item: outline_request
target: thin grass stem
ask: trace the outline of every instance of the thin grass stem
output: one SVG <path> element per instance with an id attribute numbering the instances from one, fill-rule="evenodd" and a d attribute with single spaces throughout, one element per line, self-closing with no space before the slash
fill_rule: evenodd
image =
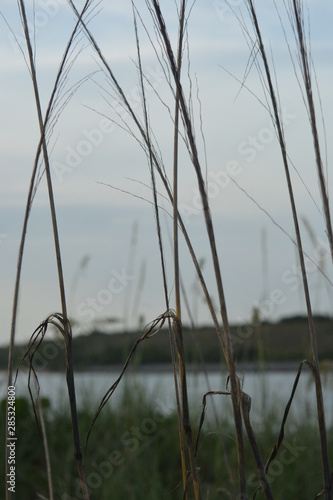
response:
<path id="1" fill-rule="evenodd" d="M 148 149 L 148 161 L 150 170 L 156 224 L 163 279 L 165 298 L 167 309 L 169 309 L 169 303 L 167 285 L 166 271 L 161 228 L 157 192 L 152 143 L 150 136 L 150 132 L 143 74 L 138 33 L 135 13 L 134 4 L 132 3 L 138 59 L 138 63 L 140 83 L 144 116 L 146 144 Z M 177 379 L 175 354 L 176 348 L 175 348 L 177 340 L 173 337 L 170 326 L 169 320 L 169 335 L 171 352 L 174 378 L 177 407 L 178 422 L 180 445 L 180 449 L 182 469 L 183 487 L 185 492 L 186 486 L 186 464 L 182 423 L 184 420 L 184 405 L 180 403 Z M 181 381 L 184 375 L 182 370 L 182 366 L 179 366 Z M 181 384 L 181 395 L 183 404 L 184 398 Z"/>
<path id="2" fill-rule="evenodd" d="M 207 232 L 209 240 L 218 291 L 220 306 L 220 310 L 224 331 L 224 344 L 222 344 L 230 375 L 231 390 L 233 405 L 236 435 L 240 490 L 243 500 L 247 499 L 246 484 L 245 459 L 243 438 L 242 433 L 242 420 L 240 410 L 240 394 L 237 379 L 227 311 L 218 256 L 212 219 L 208 202 L 208 198 L 202 173 L 196 145 L 190 116 L 185 99 L 174 56 L 162 13 L 159 4 L 158 0 L 152 0 L 152 2 L 158 25 L 158 29 L 162 37 L 166 54 L 175 83 L 179 94 L 179 98 L 182 115 L 191 153 L 191 158 L 198 180 L 198 185 L 202 203 Z"/>
<path id="3" fill-rule="evenodd" d="M 64 69 L 65 62 L 80 22 L 78 21 L 73 31 L 59 70 L 47 111 L 45 122 L 43 121 L 36 71 L 34 54 L 30 36 L 24 0 L 19 0 L 19 8 L 23 25 L 25 38 L 29 59 L 29 69 L 32 80 L 39 125 L 41 135 L 30 185 L 21 240 L 19 254 L 16 280 L 15 284 L 13 308 L 8 365 L 8 385 L 11 385 L 16 322 L 18 303 L 18 296 L 27 226 L 32 202 L 39 155 L 42 150 L 46 173 L 52 222 L 57 264 L 60 293 L 63 317 L 67 318 L 67 311 L 64 282 L 62 267 L 60 247 L 55 206 L 46 137 L 45 134 L 46 127 L 52 108 L 54 99 L 57 94 L 60 77 Z M 80 18 L 89 6 L 90 0 L 87 0 L 81 13 Z M 10 500 L 11 496 L 11 492 L 7 489 L 6 491 L 7 499 Z M 87 492 L 85 498 L 89 498 L 86 485 L 82 489 Z M 80 477 L 84 479 L 84 473 L 79 470 Z"/>
<path id="4" fill-rule="evenodd" d="M 263 42 L 254 4 L 252 0 L 248 0 L 249 10 L 257 38 L 264 65 L 268 88 L 269 95 L 271 100 L 276 128 L 286 176 L 288 191 L 291 207 L 295 231 L 302 277 L 303 286 L 308 316 L 308 321 L 313 364 L 316 375 L 315 381 L 319 428 L 320 436 L 322 461 L 324 480 L 325 500 L 331 499 L 330 490 L 331 485 L 330 470 L 328 452 L 326 424 L 322 389 L 319 366 L 317 344 L 313 318 L 311 302 L 306 270 L 301 236 L 296 206 L 290 173 L 282 122 L 280 118 L 280 114 L 267 57 Z"/>

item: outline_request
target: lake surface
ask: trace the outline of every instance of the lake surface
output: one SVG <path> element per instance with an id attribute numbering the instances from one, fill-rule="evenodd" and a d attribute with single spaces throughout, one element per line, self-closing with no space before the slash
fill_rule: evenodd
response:
<path id="1" fill-rule="evenodd" d="M 274 412 L 282 416 L 290 395 L 296 374 L 296 370 L 292 372 L 269 371 L 263 375 L 257 372 L 245 373 L 243 379 L 243 390 L 252 398 L 251 415 L 252 422 L 259 424 L 262 416 Z M 173 374 L 169 372 L 132 372 L 124 376 L 108 404 L 116 408 L 124 392 L 124 388 L 133 381 L 142 388 L 146 397 L 162 411 L 166 413 L 175 410 L 175 394 Z M 75 380 L 77 403 L 79 408 L 86 404 L 95 409 L 109 388 L 117 379 L 119 372 L 93 372 L 89 373 L 76 373 Z M 199 418 L 201 412 L 203 395 L 209 390 L 220 391 L 225 391 L 227 377 L 225 373 L 214 371 L 207 374 L 190 372 L 187 377 L 188 383 L 188 395 L 193 414 Z M 309 371 L 304 368 L 293 403 L 291 414 L 298 418 L 305 417 L 316 420 L 316 405 L 314 385 L 311 381 Z M 67 397 L 67 388 L 64 373 L 38 373 L 41 395 L 50 399 L 52 406 L 56 409 L 68 406 Z M 219 395 L 207 398 L 207 418 L 212 418 L 214 406 L 219 415 L 228 418 L 232 418 L 232 410 L 230 397 Z M 323 386 L 327 423 L 333 423 L 333 374 L 331 373 Z M 28 374 L 21 371 L 16 384 L 16 396 L 28 396 Z M 7 380 L 6 373 L 0 372 L 0 399 L 6 396 Z M 37 392 L 32 384 L 33 393 Z"/>

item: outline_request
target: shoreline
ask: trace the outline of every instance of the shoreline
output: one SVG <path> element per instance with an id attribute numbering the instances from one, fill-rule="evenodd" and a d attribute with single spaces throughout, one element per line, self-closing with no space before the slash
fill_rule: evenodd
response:
<path id="1" fill-rule="evenodd" d="M 237 363 L 236 368 L 238 375 L 245 373 L 264 373 L 268 372 L 293 373 L 296 375 L 301 362 L 295 361 L 284 361 L 278 362 L 266 362 L 261 365 L 251 362 Z M 149 363 L 138 365 L 129 365 L 125 373 L 155 374 L 164 373 L 172 373 L 173 369 L 170 363 Z M 227 373 L 227 368 L 226 364 L 208 363 L 204 367 L 193 364 L 187 364 L 186 369 L 187 373 L 195 374 L 196 373 Z M 123 368 L 122 364 L 113 365 L 91 366 L 84 368 L 74 368 L 74 374 L 105 373 L 112 373 L 119 374 Z M 37 369 L 38 374 L 54 374 L 62 373 L 64 370 L 55 370 Z M 3 369 L 0 372 L 1 375 L 6 375 L 7 371 Z M 26 367 L 22 367 L 20 372 L 27 372 Z M 333 367 L 330 367 L 329 372 L 333 372 Z"/>
<path id="2" fill-rule="evenodd" d="M 256 363 L 238 363 L 236 367 L 237 372 L 265 372 L 269 371 L 284 372 L 297 372 L 300 362 L 294 361 L 283 362 L 269 362 L 265 363 L 261 366 Z M 129 365 L 128 370 L 130 372 L 132 371 L 140 373 L 169 373 L 173 372 L 172 363 L 146 363 L 148 364 L 134 365 Z M 192 373 L 203 373 L 206 371 L 209 373 L 226 372 L 227 368 L 226 364 L 211 363 L 207 363 L 204 368 L 201 365 L 187 364 L 186 367 L 187 372 Z M 123 365 L 111 365 L 109 366 L 91 366 L 84 370 L 79 369 L 75 370 L 78 373 L 107 373 L 114 372 L 119 373 L 122 369 Z"/>

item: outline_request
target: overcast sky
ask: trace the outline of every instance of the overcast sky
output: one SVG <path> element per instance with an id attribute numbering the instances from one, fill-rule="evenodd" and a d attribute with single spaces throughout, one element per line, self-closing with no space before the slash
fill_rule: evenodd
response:
<path id="1" fill-rule="evenodd" d="M 295 248 L 292 242 L 294 231 L 281 156 L 269 114 L 262 104 L 263 93 L 256 68 L 253 64 L 242 90 L 239 85 L 251 63 L 250 50 L 236 16 L 223 1 L 198 0 L 193 6 L 188 22 L 188 43 L 184 51 L 183 82 L 187 97 L 192 99 L 193 117 L 204 176 L 207 180 L 230 322 L 250 320 L 254 306 L 259 307 L 264 318 L 275 320 L 284 316 L 305 312 Z M 146 324 L 165 311 L 164 296 L 148 165 L 144 151 L 125 127 L 126 122 L 137 138 L 139 132 L 117 104 L 116 96 L 94 51 L 82 32 L 71 56 L 72 67 L 61 91 L 57 118 L 49 136 L 49 147 L 69 312 L 86 332 L 108 317 L 117 320 L 112 329 L 138 326 L 139 315 Z M 8 343 L 18 251 L 29 184 L 39 138 L 39 131 L 30 76 L 23 55 L 27 57 L 17 5 L 11 0 L 1 0 L 0 39 L 0 127 L 1 147 L 0 174 L 1 344 Z M 294 165 L 292 175 L 306 252 L 313 261 L 308 266 L 314 312 L 331 314 L 332 287 L 315 266 L 314 262 L 332 279 L 309 124 L 283 32 L 273 1 L 256 1 L 266 48 L 273 55 L 289 155 Z M 46 179 L 42 176 L 30 216 L 24 257 L 16 341 L 27 340 L 33 331 L 49 313 L 61 311 Z M 137 70 L 137 59 L 131 2 L 100 1 L 88 26 L 137 113 L 142 117 Z M 26 3 L 30 29 L 35 25 L 34 49 L 42 106 L 45 112 L 62 56 L 76 19 L 65 0 L 35 1 L 35 15 L 30 1 Z M 150 15 L 144 1 L 136 3 L 152 41 L 138 19 L 138 25 L 150 123 L 170 181 L 172 177 L 173 126 L 169 112 L 173 110 L 172 94 L 150 41 L 157 45 Z M 328 1 L 307 1 L 310 24 L 311 51 L 319 87 L 327 140 L 326 151 L 317 88 L 314 89 L 323 155 L 329 171 L 332 157 L 333 5 Z M 179 184 L 180 208 L 215 303 L 217 299 L 209 250 L 195 175 L 184 146 L 181 141 Z M 181 238 L 180 251 L 182 281 L 194 319 L 202 325 L 210 320 L 185 243 Z M 173 265 L 170 237 L 172 231 L 171 208 L 162 185 L 158 179 L 170 301 L 174 307 Z M 177 37 L 177 14 L 174 1 L 161 2 L 173 47 Z M 282 2 L 277 1 L 293 56 L 295 47 Z M 251 27 L 241 1 L 233 0 L 231 4 Z M 183 321 L 188 324 L 188 315 L 183 302 Z"/>

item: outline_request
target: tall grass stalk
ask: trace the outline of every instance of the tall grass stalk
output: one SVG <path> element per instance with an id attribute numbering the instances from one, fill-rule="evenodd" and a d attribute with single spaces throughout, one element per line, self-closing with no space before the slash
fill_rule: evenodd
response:
<path id="1" fill-rule="evenodd" d="M 185 363 L 181 317 L 181 298 L 180 281 L 179 258 L 178 227 L 178 153 L 179 131 L 179 92 L 177 87 L 175 94 L 174 127 L 173 169 L 173 230 L 174 252 L 174 266 L 175 294 L 176 314 L 177 320 L 175 332 L 177 345 L 179 343 L 182 351 L 178 353 L 178 361 L 181 384 L 183 423 L 184 430 L 188 445 L 195 498 L 198 500 L 201 496 L 196 467 L 192 438 L 192 432 L 188 407 Z M 179 15 L 179 34 L 178 45 L 177 66 L 178 74 L 181 74 L 183 43 L 186 1 L 182 0 Z M 187 498 L 187 482 L 186 463 L 185 458 L 182 453 L 182 472 L 183 480 L 184 498 Z"/>
<path id="2" fill-rule="evenodd" d="M 142 67 L 139 40 L 136 17 L 136 12 L 133 1 L 132 4 L 138 59 L 139 75 L 145 126 L 146 145 L 148 150 L 147 154 L 152 186 L 153 199 L 157 233 L 160 257 L 166 306 L 168 311 L 170 307 L 169 302 L 167 281 L 163 246 L 162 235 L 160 220 L 157 189 L 153 157 L 153 147 L 150 135 L 150 129 L 144 83 L 144 77 Z M 182 411 L 179 394 L 176 367 L 176 343 L 173 334 L 173 330 L 171 326 L 170 320 L 168 317 L 170 346 L 174 380 L 176 400 L 179 435 L 180 450 L 182 469 L 183 487 L 185 492 L 186 484 L 186 465 L 185 450 L 182 423 Z"/>
<path id="3" fill-rule="evenodd" d="M 243 421 L 246 429 L 248 438 L 250 443 L 257 467 L 260 475 L 261 487 L 264 493 L 267 500 L 273 500 L 273 497 L 270 485 L 267 476 L 263 461 L 252 426 L 250 421 L 251 399 L 249 395 L 242 391 L 241 398 L 241 408 Z"/>
<path id="4" fill-rule="evenodd" d="M 289 164 L 282 122 L 278 103 L 271 75 L 271 71 L 268 61 L 254 4 L 252 0 L 248 0 L 248 6 L 256 36 L 261 56 L 263 61 L 269 96 L 271 100 L 272 112 L 277 133 L 285 172 L 295 231 L 299 258 L 302 276 L 302 280 L 307 310 L 310 339 L 312 354 L 312 361 L 314 369 L 317 404 L 318 418 L 321 445 L 322 461 L 324 480 L 324 484 L 325 500 L 329 500 L 331 496 L 330 492 L 331 486 L 330 469 L 328 453 L 327 436 L 324 406 L 319 364 L 316 335 L 313 318 L 311 302 L 301 236 L 296 206 L 291 178 L 289 168 Z"/>
<path id="5" fill-rule="evenodd" d="M 326 226 L 326 232 L 330 247 L 332 262 L 333 260 L 333 236 L 328 194 L 328 190 L 323 170 L 323 165 L 317 125 L 316 111 L 314 102 L 312 86 L 311 69 L 312 62 L 308 53 L 304 25 L 304 19 L 303 4 L 302 0 L 292 0 L 292 7 L 290 4 L 290 16 L 292 24 L 296 29 L 296 36 L 298 43 L 298 56 L 305 89 L 305 93 L 307 101 L 307 107 L 311 129 L 316 162 L 317 172 L 321 195 Z"/>
<path id="6" fill-rule="evenodd" d="M 60 246 L 56 214 L 47 144 L 46 135 L 46 127 L 50 120 L 54 102 L 56 98 L 61 79 L 65 70 L 65 65 L 71 49 L 74 38 L 80 25 L 80 20 L 87 10 L 90 4 L 91 0 L 86 0 L 85 4 L 79 16 L 79 18 L 69 40 L 59 69 L 44 120 L 43 119 L 35 64 L 35 60 L 30 36 L 24 0 L 19 0 L 19 9 L 23 25 L 25 40 L 28 52 L 28 56 L 30 71 L 33 87 L 38 120 L 40 131 L 40 140 L 37 151 L 32 175 L 29 190 L 20 245 L 14 294 L 12 318 L 11 330 L 9 346 L 8 371 L 8 386 L 12 385 L 13 371 L 13 356 L 15 341 L 15 335 L 19 290 L 24 250 L 28 221 L 36 187 L 36 177 L 39 159 L 41 152 L 43 153 L 43 157 L 47 181 L 50 207 L 58 273 L 58 278 L 60 293 L 62 312 L 63 317 L 67 319 L 67 312 Z M 82 481 L 83 491 L 85 491 L 85 498 L 89 498 L 84 478 L 84 472 L 81 465 L 78 462 L 79 473 Z M 7 499 L 11 499 L 11 492 L 6 488 Z M 6 463 L 8 467 L 8 459 Z"/>
<path id="7" fill-rule="evenodd" d="M 188 298 L 185 286 L 179 269 L 179 280 L 180 288 L 186 312 L 189 319 L 191 330 L 191 334 L 193 341 L 197 348 L 197 354 L 199 358 L 200 367 L 203 371 L 207 388 L 208 394 L 216 394 L 211 388 L 211 384 L 209 378 L 207 365 L 202 352 L 200 344 L 197 337 L 198 332 L 196 322 L 194 321 L 194 317 Z M 235 481 L 229 458 L 227 452 L 224 433 L 221 426 L 217 408 L 216 407 L 214 398 L 212 400 L 212 408 L 216 425 L 219 430 L 223 452 L 223 456 L 231 485 L 235 486 Z M 197 456 L 199 435 L 200 433 L 200 429 L 198 432 L 195 448 L 195 457 Z M 168 233 L 172 247 L 171 236 L 168 231 Z M 230 395 L 229 392 L 224 394 Z"/>
<path id="8" fill-rule="evenodd" d="M 29 361 L 29 367 L 28 386 L 36 420 L 38 421 L 31 388 L 31 377 L 33 376 L 38 385 L 38 377 L 34 367 L 34 358 L 44 339 L 48 329 L 49 325 L 53 325 L 62 336 L 65 344 L 66 362 L 66 379 L 70 406 L 74 455 L 79 475 L 83 498 L 85 500 L 89 500 L 89 494 L 86 481 L 86 477 L 83 462 L 80 440 L 76 401 L 72 348 L 72 332 L 69 320 L 59 313 L 55 313 L 46 318 L 33 333 L 30 339 L 27 350 L 20 362 L 16 376 L 17 377 L 20 366 L 27 357 Z"/>
<path id="9" fill-rule="evenodd" d="M 185 435 L 188 447 L 193 481 L 193 485 L 196 499 L 200 499 L 200 492 L 195 463 L 192 441 L 192 435 L 187 394 L 187 390 L 185 360 L 182 336 L 182 330 L 180 312 L 179 266 L 178 261 L 178 233 L 176 237 L 174 259 L 175 263 L 176 299 L 176 318 L 173 322 L 172 327 L 172 332 L 175 337 L 170 339 L 175 381 L 179 427 L 182 470 L 184 497 L 187 498 L 187 472 L 185 455 L 184 450 L 184 442 L 183 431 Z M 157 229 L 163 274 L 166 303 L 168 309 L 169 307 L 167 297 L 166 280 L 163 248 L 155 176 L 154 167 L 152 142 L 150 136 L 150 131 L 143 75 L 137 26 L 134 5 L 133 4 L 134 21 L 138 58 L 139 74 L 147 141 L 149 155 L 148 156 L 151 177 Z M 185 8 L 185 2 L 182 7 L 182 12 L 180 18 L 179 47 L 179 68 L 181 65 L 181 57 Z M 179 406 L 177 381 L 174 360 L 175 345 L 178 357 L 181 397 L 181 406 Z M 175 178 L 177 178 L 178 140 L 175 138 L 174 151 Z M 176 98 L 175 137 L 178 136 L 178 119 L 177 115 L 178 104 Z M 178 212 L 177 203 L 177 196 L 174 195 L 174 204 L 176 203 L 175 211 Z M 178 227 L 177 217 L 173 224 Z"/>
<path id="10" fill-rule="evenodd" d="M 43 441 L 45 456 L 47 474 L 49 494 L 49 500 L 54 500 L 53 488 L 52 477 L 52 470 L 50 457 L 49 446 L 46 429 L 42 403 L 41 399 L 38 396 L 37 404 L 41 430 Z M 38 390 L 37 382 L 36 384 L 36 389 Z"/>
<path id="11" fill-rule="evenodd" d="M 205 183 L 203 177 L 194 135 L 189 111 L 185 99 L 179 73 L 177 67 L 163 16 L 159 4 L 158 0 L 152 0 L 152 3 L 156 17 L 158 29 L 163 41 L 165 53 L 174 79 L 178 94 L 181 111 L 187 138 L 189 143 L 191 159 L 197 176 L 199 192 L 203 206 L 203 210 L 213 263 L 220 305 L 220 310 L 224 331 L 224 342 L 221 346 L 224 352 L 230 376 L 231 392 L 234 414 L 239 472 L 240 491 L 243 499 L 247 499 L 246 486 L 246 480 L 244 446 L 242 431 L 242 421 L 240 409 L 240 389 L 236 371 L 231 340 L 230 331 L 221 273 L 216 245 L 212 219 L 210 211 Z"/>

